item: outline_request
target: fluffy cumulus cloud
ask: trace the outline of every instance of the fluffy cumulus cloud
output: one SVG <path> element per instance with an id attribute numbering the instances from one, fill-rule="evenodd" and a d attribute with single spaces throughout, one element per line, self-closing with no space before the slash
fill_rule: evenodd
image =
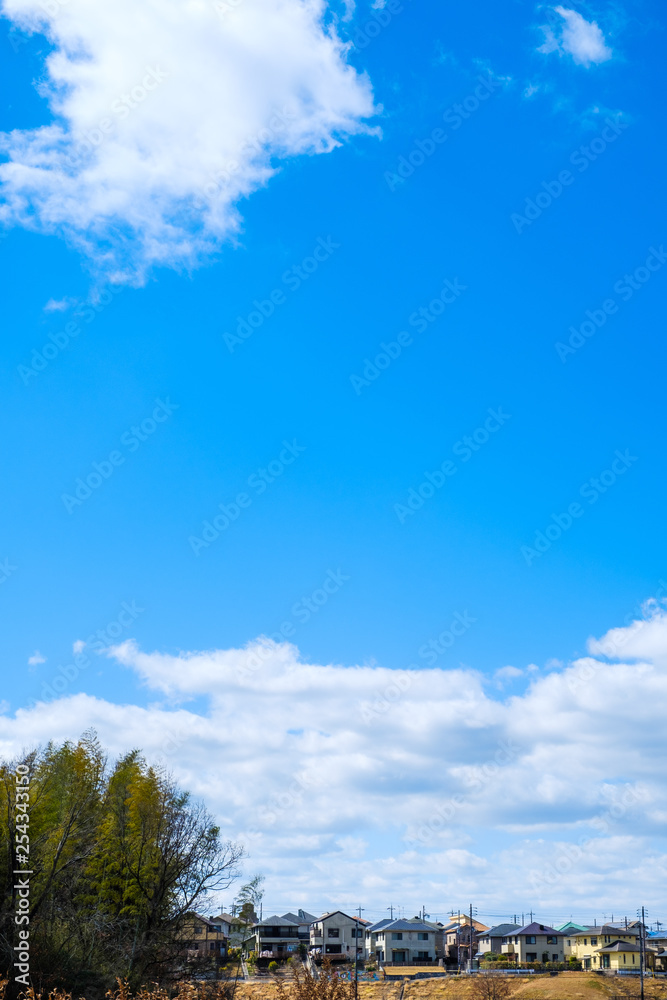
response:
<path id="1" fill-rule="evenodd" d="M 0 753 L 6 757 L 34 741 L 73 738 L 92 725 L 113 754 L 140 745 L 151 760 L 161 760 L 183 784 L 206 801 L 228 835 L 247 844 L 251 869 L 266 871 L 272 897 L 288 905 L 382 907 L 395 898 L 416 910 L 423 903 L 440 912 L 472 896 L 482 912 L 509 913 L 533 906 L 546 919 L 578 910 L 619 912 L 639 898 L 659 907 L 660 876 L 667 864 L 664 837 L 666 811 L 664 706 L 667 699 L 667 612 L 653 604 L 642 619 L 589 641 L 588 654 L 572 663 L 526 672 L 518 694 L 499 696 L 494 678 L 464 669 L 389 670 L 378 666 L 349 667 L 304 663 L 293 646 L 260 639 L 243 648 L 168 655 L 141 651 L 131 640 L 106 653 L 118 668 L 130 670 L 155 700 L 148 705 L 118 704 L 66 689 L 77 682 L 72 667 L 43 690 L 43 700 L 0 719 Z M 502 668 L 502 677 L 518 681 L 518 668 Z"/>
<path id="2" fill-rule="evenodd" d="M 544 43 L 540 46 L 539 51 L 546 54 L 553 52 L 570 55 L 575 63 L 585 66 L 602 63 L 611 59 L 613 53 L 606 43 L 603 32 L 595 21 L 588 21 L 577 11 L 557 5 L 553 10 L 558 17 L 552 16 L 551 23 L 542 28 L 545 35 Z"/>
<path id="3" fill-rule="evenodd" d="M 151 265 L 190 266 L 239 231 L 238 202 L 268 181 L 280 160 L 295 155 L 328 152 L 350 134 L 369 129 L 365 122 L 374 112 L 370 82 L 347 63 L 347 51 L 324 0 L 119 0 L 112 4 L 91 4 L 85 0 L 2 0 L 2 12 L 23 30 L 45 33 L 53 46 L 40 87 L 50 106 L 54 120 L 42 127 L 12 132 L 1 137 L 5 161 L 0 167 L 4 204 L 0 218 L 44 232 L 61 234 L 97 264 L 111 280 L 142 280 Z"/>

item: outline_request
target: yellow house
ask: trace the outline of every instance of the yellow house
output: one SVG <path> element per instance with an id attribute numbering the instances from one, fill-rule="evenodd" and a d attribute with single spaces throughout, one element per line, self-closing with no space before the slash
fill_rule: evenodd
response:
<path id="1" fill-rule="evenodd" d="M 631 928 L 620 928 L 609 925 L 596 926 L 566 935 L 564 943 L 564 952 L 566 960 L 571 956 L 581 961 L 584 969 L 597 970 L 603 968 L 616 968 L 618 965 L 606 964 L 612 960 L 611 955 L 631 955 L 639 952 L 639 948 L 636 944 L 638 933 Z M 608 952 L 603 950 L 617 943 L 629 946 L 628 951 Z M 621 967 L 634 964 L 638 966 L 638 958 L 634 963 L 627 957 L 624 963 L 622 956 L 619 960 Z"/>
<path id="2" fill-rule="evenodd" d="M 640 968 L 640 946 L 629 942 L 617 941 L 597 950 L 598 968 L 615 970 L 628 971 Z M 592 956 L 594 962 L 596 956 Z"/>

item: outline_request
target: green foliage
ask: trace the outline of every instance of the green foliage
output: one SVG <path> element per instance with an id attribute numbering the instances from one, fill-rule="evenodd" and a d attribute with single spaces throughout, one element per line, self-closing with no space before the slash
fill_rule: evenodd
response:
<path id="1" fill-rule="evenodd" d="M 167 979 L 184 952 L 181 936 L 184 919 L 212 889 L 226 888 L 235 876 L 241 850 L 236 845 L 220 842 L 219 830 L 201 805 L 192 802 L 165 773 L 149 766 L 138 751 L 131 751 L 110 768 L 94 733 L 87 733 L 75 745 L 68 743 L 25 754 L 20 761 L 0 764 L 0 975 L 11 968 L 16 929 L 13 918 L 16 902 L 12 870 L 16 868 L 15 831 L 20 820 L 15 811 L 14 773 L 17 762 L 30 768 L 30 915 L 31 977 L 38 990 L 60 988 L 100 995 L 117 977 L 128 978 L 130 985 L 151 979 Z"/>
<path id="2" fill-rule="evenodd" d="M 277 972 L 278 968 L 278 963 L 274 960 L 273 960 L 269 963 L 268 968 L 269 973 L 273 973 Z"/>

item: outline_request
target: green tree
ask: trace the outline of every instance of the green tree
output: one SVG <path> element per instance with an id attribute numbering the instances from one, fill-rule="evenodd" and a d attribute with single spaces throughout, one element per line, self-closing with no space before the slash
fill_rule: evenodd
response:
<path id="1" fill-rule="evenodd" d="M 16 763 L 24 763 L 30 771 L 30 865 L 32 870 L 30 908 L 31 975 L 38 990 L 59 987 L 95 994 L 111 984 L 116 977 L 127 977 L 130 983 L 169 978 L 183 949 L 181 934 L 185 918 L 212 891 L 226 888 L 237 875 L 242 850 L 238 845 L 221 841 L 219 829 L 202 805 L 194 802 L 165 773 L 149 766 L 138 751 L 131 751 L 110 768 L 94 734 L 88 732 L 77 743 L 31 751 L 20 760 L 0 765 L 0 971 L 12 969 L 12 950 L 16 940 L 15 911 L 16 825 L 14 778 Z"/>

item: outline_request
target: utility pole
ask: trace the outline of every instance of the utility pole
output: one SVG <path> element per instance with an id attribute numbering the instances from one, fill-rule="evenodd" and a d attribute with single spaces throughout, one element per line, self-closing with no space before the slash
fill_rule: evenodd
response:
<path id="1" fill-rule="evenodd" d="M 640 939 L 640 994 L 641 1000 L 644 1000 L 644 987 L 645 965 L 645 949 L 644 932 L 645 910 L 644 905 L 641 908 Z M 638 909 L 638 917 L 640 913 Z"/>
<path id="2" fill-rule="evenodd" d="M 355 1000 L 358 998 L 358 982 L 359 940 L 359 936 L 360 930 L 359 923 L 361 920 L 362 906 L 357 907 L 358 916 L 355 920 Z"/>
<path id="3" fill-rule="evenodd" d="M 393 914 L 394 906 L 392 905 L 386 908 L 390 911 L 390 919 L 393 920 Z"/>

